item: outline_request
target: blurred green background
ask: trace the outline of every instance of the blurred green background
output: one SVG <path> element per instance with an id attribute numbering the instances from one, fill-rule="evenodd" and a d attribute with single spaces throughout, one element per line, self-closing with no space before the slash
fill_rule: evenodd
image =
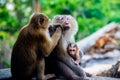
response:
<path id="1" fill-rule="evenodd" d="M 119 23 L 120 21 L 120 0 L 38 0 L 39 6 L 40 4 L 40 7 L 39 12 L 43 13 L 47 15 L 52 19 L 53 16 L 57 14 L 69 14 L 75 17 L 77 21 L 79 26 L 79 30 L 76 36 L 75 37 L 76 41 L 78 41 L 98 30 L 103 26 L 107 24 L 112 22 L 116 22 Z M 20 28 L 27 24 L 30 17 L 34 11 L 34 5 L 36 5 L 35 1 L 37 1 L 37 0 L 4 0 L 0 0 L 0 68 L 6 67 L 10 67 L 10 60 L 9 58 L 11 54 L 10 53 L 13 45 L 17 37 Z"/>

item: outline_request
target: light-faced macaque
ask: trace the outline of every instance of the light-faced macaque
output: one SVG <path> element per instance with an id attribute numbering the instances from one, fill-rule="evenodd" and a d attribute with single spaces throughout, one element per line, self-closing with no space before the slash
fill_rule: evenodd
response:
<path id="1" fill-rule="evenodd" d="M 73 61 L 72 60 L 71 56 L 66 52 L 66 49 L 68 45 L 68 43 L 72 43 L 73 42 L 74 44 L 75 40 L 74 42 L 74 37 L 78 30 L 78 25 L 76 21 L 72 16 L 68 15 L 57 15 L 53 17 L 52 23 L 53 27 L 55 27 L 54 25 L 60 24 L 62 26 L 63 32 L 62 30 L 62 35 L 57 45 L 48 58 L 45 59 L 46 63 L 46 74 L 50 73 L 54 73 L 58 76 L 60 75 L 64 76 L 67 80 L 89 80 L 86 77 L 86 75 L 82 68 L 80 67 L 82 66 L 79 66 L 75 65 Z M 49 32 L 52 33 L 52 31 Z"/>
<path id="2" fill-rule="evenodd" d="M 47 78 L 44 74 L 45 64 L 44 57 L 48 57 L 53 49 L 54 49 L 57 44 L 57 43 L 61 36 L 62 31 L 60 27 L 57 27 L 57 28 L 51 38 L 48 30 L 49 26 L 49 19 L 46 15 L 38 13 L 34 14 L 33 14 L 29 22 L 26 26 L 21 29 L 17 39 L 13 47 L 12 53 L 11 64 L 11 71 L 13 79 L 18 80 L 31 80 L 34 74 L 37 78 L 37 80 L 46 80 Z"/>
<path id="3" fill-rule="evenodd" d="M 80 48 L 78 48 L 77 44 L 73 43 L 69 43 L 67 47 L 67 53 L 74 59 L 72 59 L 75 64 L 78 65 L 80 64 L 80 59 L 81 59 L 83 54 L 80 53 L 79 55 Z"/>

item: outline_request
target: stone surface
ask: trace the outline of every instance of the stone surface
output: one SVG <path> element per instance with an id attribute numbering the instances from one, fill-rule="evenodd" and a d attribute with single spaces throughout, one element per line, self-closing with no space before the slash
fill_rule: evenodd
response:
<path id="1" fill-rule="evenodd" d="M 0 69 L 0 80 L 11 77 L 11 75 L 10 68 L 5 68 L 7 69 Z M 91 77 L 90 80 L 120 80 L 120 78 L 112 78 L 106 77 L 102 77 L 94 76 L 96 77 Z M 58 80 L 66 80 L 64 79 L 57 79 Z M 56 79 L 55 79 L 55 80 L 56 80 Z"/>

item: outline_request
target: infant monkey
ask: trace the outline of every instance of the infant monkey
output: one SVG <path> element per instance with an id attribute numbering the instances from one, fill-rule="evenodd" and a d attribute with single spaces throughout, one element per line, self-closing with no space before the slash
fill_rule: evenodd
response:
<path id="1" fill-rule="evenodd" d="M 83 55 L 83 52 L 79 49 L 81 48 L 77 48 L 79 47 L 74 43 L 69 43 L 67 47 L 67 53 L 73 58 L 73 62 L 77 65 L 81 64 L 81 59 Z"/>

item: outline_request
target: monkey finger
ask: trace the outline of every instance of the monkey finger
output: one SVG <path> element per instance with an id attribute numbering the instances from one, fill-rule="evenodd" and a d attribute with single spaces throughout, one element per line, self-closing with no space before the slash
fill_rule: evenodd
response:
<path id="1" fill-rule="evenodd" d="M 61 33 L 62 35 L 62 31 L 60 27 L 59 26 L 56 30 L 57 33 Z"/>
<path id="2" fill-rule="evenodd" d="M 60 27 L 63 33 L 63 30 L 64 32 L 63 26 L 59 24 L 56 24 L 54 25 L 56 29 L 57 28 Z"/>
<path id="3" fill-rule="evenodd" d="M 77 63 L 78 62 L 74 61 L 75 65 L 77 65 Z"/>

